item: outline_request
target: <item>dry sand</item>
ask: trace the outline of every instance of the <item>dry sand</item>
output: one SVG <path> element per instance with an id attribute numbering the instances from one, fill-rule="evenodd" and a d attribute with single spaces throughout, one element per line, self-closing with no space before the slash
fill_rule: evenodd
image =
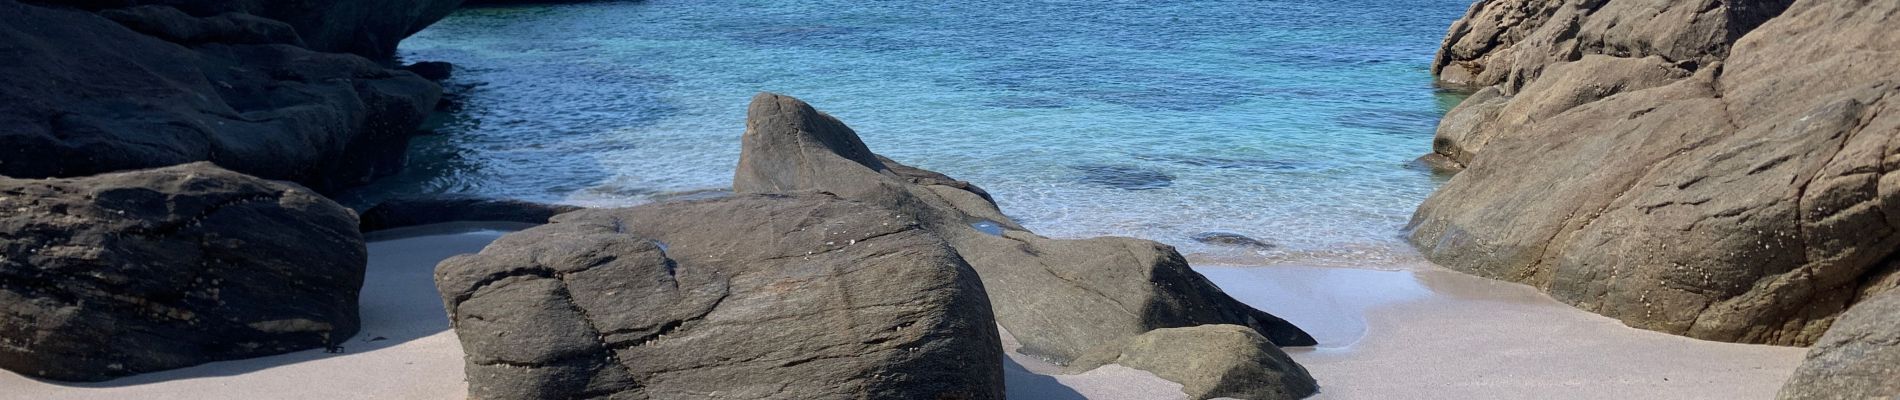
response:
<path id="1" fill-rule="evenodd" d="M 1613 320 L 1564 306 L 1529 288 L 1467 276 L 1426 266 L 1400 271 L 1278 266 L 1197 268 L 1234 296 L 1309 329 L 1322 343 L 1317 349 L 1288 349 L 1322 383 L 1321 399 L 1558 399 L 1575 398 L 1768 399 L 1800 360 L 1804 349 L 1706 342 L 1629 328 Z M 451 255 L 476 251 L 511 227 L 461 224 L 413 228 L 376 234 L 369 246 L 371 258 L 362 301 L 363 330 L 340 355 L 315 350 L 255 359 L 221 362 L 97 383 L 52 383 L 0 371 L 0 399 L 461 399 L 465 391 L 460 348 L 448 325 L 431 280 L 433 265 Z M 1060 375 L 1056 366 L 1012 352 L 1005 366 L 1009 396 L 1016 399 L 1180 399 L 1180 386 L 1143 371 L 1112 365 L 1078 375 Z M 1013 350 L 1014 338 L 1004 337 Z"/>

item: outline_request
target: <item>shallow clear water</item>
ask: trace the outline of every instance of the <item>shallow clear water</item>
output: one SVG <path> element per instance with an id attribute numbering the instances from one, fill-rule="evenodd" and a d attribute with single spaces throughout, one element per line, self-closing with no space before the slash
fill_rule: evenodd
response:
<path id="1" fill-rule="evenodd" d="M 1428 150 L 1435 121 L 1457 98 L 1433 89 L 1426 67 L 1444 30 L 1469 0 L 1255 1 L 1251 2 L 1009 1 L 917 2 L 656 0 L 463 10 L 403 43 L 405 59 L 449 61 L 460 66 L 451 86 L 467 86 L 465 107 L 434 135 L 416 140 L 411 170 L 356 193 L 353 203 L 413 192 L 463 192 L 590 205 L 630 205 L 678 192 L 727 187 L 736 162 L 746 103 L 756 91 L 774 91 L 799 97 L 851 124 L 874 150 L 899 161 L 973 182 L 992 192 L 1005 211 L 1033 230 L 1052 237 L 1119 235 L 1157 239 L 1203 257 L 1372 261 L 1411 256 L 1398 236 L 1413 207 L 1438 184 L 1430 174 L 1407 163 Z M 1188 237 L 1208 230 L 1241 233 L 1279 246 L 1271 251 L 1197 244 Z"/>

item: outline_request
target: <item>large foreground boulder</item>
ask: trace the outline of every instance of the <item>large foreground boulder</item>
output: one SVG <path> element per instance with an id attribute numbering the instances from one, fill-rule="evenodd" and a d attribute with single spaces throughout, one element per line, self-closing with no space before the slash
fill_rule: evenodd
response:
<path id="1" fill-rule="evenodd" d="M 1097 348 L 1119 346 L 1123 341 L 1155 329 L 1217 324 L 1242 325 L 1281 345 L 1313 345 L 1311 336 L 1283 320 L 1239 303 L 1194 271 L 1173 248 L 1153 241 L 1114 237 L 1061 241 L 1035 235 L 1002 214 L 984 191 L 941 174 L 905 166 L 872 153 L 850 127 L 794 98 L 767 93 L 756 96 L 751 105 L 734 187 L 737 193 L 795 193 L 820 192 L 890 208 L 918 219 L 925 228 L 948 241 L 980 275 L 996 311 L 997 321 L 1024 343 L 1021 351 L 1064 364 Z"/>
<path id="2" fill-rule="evenodd" d="M 358 330 L 357 302 L 364 275 L 366 252 L 351 211 L 303 188 L 237 174 L 204 162 L 180 166 L 72 179 L 32 180 L 0 179 L 0 235 L 0 368 L 31 376 L 58 380 L 94 381 L 221 360 L 245 358 L 334 345 L 347 339 Z"/>
<path id="3" fill-rule="evenodd" d="M 1778 395 L 1781 400 L 1856 399 L 1885 399 L 1900 398 L 1900 292 L 1889 292 L 1857 305 L 1839 318 L 1832 328 L 1810 350 L 1805 360 Z"/>
<path id="4" fill-rule="evenodd" d="M 1411 240 L 1432 260 L 1452 268 L 1539 287 L 1563 302 L 1619 319 L 1632 326 L 1712 340 L 1789 345 L 1812 344 L 1844 309 L 1888 288 L 1900 243 L 1900 148 L 1900 112 L 1900 42 L 1900 3 L 1847 0 L 1802 0 L 1735 41 L 1731 50 L 1693 69 L 1666 70 L 1659 58 L 1590 58 L 1552 66 L 1501 107 L 1532 117 L 1494 125 L 1482 150 L 1468 156 L 1469 166 L 1421 204 L 1412 222 Z M 1605 30 L 1605 40 L 1649 40 L 1647 36 L 1616 36 Z M 1594 91 L 1589 82 L 1618 87 Z"/>
<path id="5" fill-rule="evenodd" d="M 298 46 L 313 40 L 281 22 L 240 13 L 198 17 L 161 5 L 93 12 L 0 1 L 0 54 L 8 55 L 0 67 L 0 174 L 20 178 L 67 177 L 210 161 L 239 172 L 269 179 L 290 180 L 324 192 L 350 186 L 400 169 L 407 140 L 437 102 L 441 89 L 432 82 L 354 55 L 315 52 Z"/>
<path id="6" fill-rule="evenodd" d="M 614 398 L 635 399 L 720 398 L 775 399 L 1002 399 L 1002 352 L 988 298 L 974 272 L 948 245 L 903 213 L 823 195 L 793 197 L 757 195 L 616 209 L 593 209 L 561 214 L 550 224 L 504 236 L 478 254 L 448 259 L 437 268 L 437 282 L 465 352 L 472 399 Z"/>

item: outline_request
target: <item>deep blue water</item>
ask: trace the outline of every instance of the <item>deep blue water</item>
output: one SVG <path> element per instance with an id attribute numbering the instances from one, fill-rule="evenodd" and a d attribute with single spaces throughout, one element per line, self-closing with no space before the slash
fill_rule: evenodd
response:
<path id="1" fill-rule="evenodd" d="M 1005 211 L 1039 233 L 1056 237 L 1123 235 L 1161 240 L 1204 258 L 1375 262 L 1412 256 L 1399 237 L 1402 224 L 1438 181 L 1407 163 L 1428 150 L 1435 121 L 1457 98 L 1433 89 L 1427 68 L 1437 42 L 1470 0 L 1216 1 L 655 1 L 465 9 L 403 43 L 405 59 L 450 61 L 460 67 L 451 84 L 467 88 L 464 108 L 434 135 L 417 140 L 410 171 L 361 191 L 358 201 L 411 192 L 462 192 L 591 205 L 632 205 L 672 193 L 729 186 L 747 101 L 758 90 L 798 96 L 856 128 L 873 150 L 903 162 L 974 182 L 995 194 Z M 1237 232 L 1279 245 L 1279 250 L 1232 249 L 1194 243 L 1188 236 L 1207 231 Z"/>

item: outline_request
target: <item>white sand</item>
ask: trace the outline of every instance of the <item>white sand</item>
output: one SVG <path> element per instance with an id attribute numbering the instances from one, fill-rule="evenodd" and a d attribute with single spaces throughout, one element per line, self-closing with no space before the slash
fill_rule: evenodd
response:
<path id="1" fill-rule="evenodd" d="M 1802 359 L 1806 349 L 1703 341 L 1627 327 L 1616 320 L 1566 306 L 1529 287 L 1479 278 L 1428 266 L 1402 271 L 1277 266 L 1232 268 L 1202 267 L 1200 271 L 1236 297 L 1306 328 L 1322 342 L 1316 349 L 1287 349 L 1320 383 L 1322 393 L 1314 399 L 1594 399 L 1617 398 L 1676 399 L 1770 399 Z"/>
<path id="2" fill-rule="evenodd" d="M 1276 266 L 1197 268 L 1234 296 L 1305 327 L 1323 343 L 1316 349 L 1288 349 L 1322 383 L 1321 399 L 1457 398 L 1464 399 L 1576 398 L 1769 399 L 1802 358 L 1804 349 L 1708 342 L 1628 328 L 1613 320 L 1564 306 L 1527 287 L 1467 276 L 1427 266 L 1405 271 Z M 364 331 L 350 341 L 345 354 L 327 354 L 317 350 L 254 359 L 223 362 L 96 383 L 52 383 L 0 371 L 0 399 L 461 399 L 465 391 L 460 348 L 448 325 L 430 278 L 434 264 L 450 255 L 477 251 L 503 232 L 465 224 L 422 227 L 376 234 L 369 247 L 371 258 L 362 301 Z M 1180 386 L 1146 372 L 1113 365 L 1078 375 L 1059 375 L 1058 367 L 1012 352 L 1006 366 L 1008 393 L 1014 399 L 1180 399 Z M 1015 349 L 1015 339 L 1005 336 L 1006 346 Z"/>

